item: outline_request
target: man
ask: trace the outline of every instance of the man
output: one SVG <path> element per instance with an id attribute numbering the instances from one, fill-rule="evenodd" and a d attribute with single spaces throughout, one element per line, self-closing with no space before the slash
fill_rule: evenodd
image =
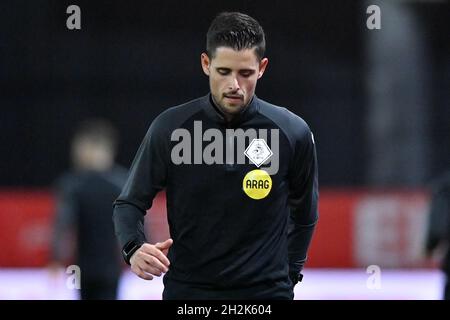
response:
<path id="1" fill-rule="evenodd" d="M 52 253 L 52 264 L 54 268 L 68 260 L 68 240 L 74 240 L 66 236 L 72 231 L 76 238 L 76 264 L 80 267 L 81 275 L 81 299 L 85 300 L 96 299 L 116 299 L 118 283 L 120 277 L 122 264 L 114 234 L 114 229 L 111 219 L 111 204 L 117 197 L 126 180 L 126 170 L 114 164 L 114 159 L 117 141 L 117 133 L 114 127 L 106 120 L 89 120 L 80 125 L 73 138 L 71 153 L 74 169 L 69 173 L 64 174 L 58 181 L 56 187 L 56 207 L 55 226 Z"/>
<path id="2" fill-rule="evenodd" d="M 450 172 L 446 172 L 442 177 L 433 181 L 431 191 L 431 199 L 430 212 L 428 222 L 427 234 L 425 244 L 425 250 L 426 256 L 431 257 L 433 253 L 439 251 L 438 249 L 444 249 L 445 253 L 443 257 L 439 257 L 442 259 L 441 264 L 442 271 L 445 273 L 446 280 L 443 292 L 443 299 L 450 300 L 450 248 L 449 244 L 450 234 Z"/>
<path id="3" fill-rule="evenodd" d="M 201 54 L 201 67 L 209 78 L 210 94 L 165 111 L 153 121 L 134 159 L 127 183 L 114 205 L 114 220 L 116 233 L 123 248 L 123 254 L 132 271 L 140 277 L 148 280 L 165 273 L 163 299 L 293 299 L 293 287 L 302 277 L 301 272 L 317 219 L 317 203 L 318 195 L 316 154 L 312 133 L 302 119 L 285 109 L 270 104 L 256 97 L 255 90 L 257 80 L 262 77 L 269 60 L 264 57 L 265 39 L 263 30 L 256 20 L 243 13 L 220 13 L 212 23 L 207 34 L 206 52 Z M 143 231 L 144 214 L 149 209 L 156 194 L 166 189 L 168 217 L 171 239 L 155 244 L 146 243 Z"/>

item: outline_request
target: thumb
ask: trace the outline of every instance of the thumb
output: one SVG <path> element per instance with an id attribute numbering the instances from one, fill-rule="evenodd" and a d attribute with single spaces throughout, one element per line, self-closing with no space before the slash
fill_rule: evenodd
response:
<path id="1" fill-rule="evenodd" d="M 165 250 L 170 248 L 173 243 L 173 240 L 169 238 L 165 241 L 161 243 L 159 242 L 154 245 L 160 250 Z"/>

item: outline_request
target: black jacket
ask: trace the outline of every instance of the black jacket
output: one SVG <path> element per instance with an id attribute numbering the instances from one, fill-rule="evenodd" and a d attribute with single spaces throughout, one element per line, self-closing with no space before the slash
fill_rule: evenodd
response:
<path id="1" fill-rule="evenodd" d="M 64 261 L 68 258 L 65 245 L 67 231 L 71 229 L 75 231 L 76 239 L 76 263 L 80 268 L 85 279 L 98 279 L 113 280 L 119 277 L 123 264 L 118 250 L 119 246 L 114 235 L 114 227 L 111 221 L 111 204 L 118 196 L 125 183 L 127 174 L 126 170 L 117 166 L 112 169 L 104 172 L 94 171 L 73 172 L 65 174 L 55 184 L 56 206 L 55 225 L 53 238 L 52 255 L 53 260 Z"/>
<path id="2" fill-rule="evenodd" d="M 168 218 L 170 233 L 174 242 L 167 255 L 172 264 L 164 279 L 165 286 L 164 299 L 245 298 L 293 298 L 292 289 L 306 259 L 307 251 L 318 216 L 317 207 L 318 196 L 317 165 L 314 139 L 308 126 L 301 118 L 286 109 L 269 104 L 255 96 L 241 114 L 231 122 L 227 122 L 208 95 L 179 106 L 168 109 L 153 121 L 134 159 L 128 180 L 121 194 L 114 204 L 114 218 L 116 233 L 122 246 L 134 239 L 145 240 L 143 229 L 144 214 L 150 207 L 157 192 L 166 188 Z M 264 139 L 274 155 L 258 169 L 269 171 L 272 182 L 272 186 L 268 196 L 258 200 L 252 198 L 244 192 L 244 177 L 250 172 L 259 168 L 236 147 L 243 131 L 247 133 L 245 148 L 256 138 Z M 180 144 L 185 134 L 190 136 L 191 148 L 180 151 Z M 215 137 L 208 129 L 221 132 L 223 138 Z M 214 155 L 214 163 L 201 155 Z M 215 152 L 211 152 L 213 140 L 216 144 Z M 226 135 L 234 128 L 236 135 Z M 256 183 L 253 187 L 265 187 Z M 185 161 L 179 164 L 181 156 Z M 198 142 L 204 133 L 202 141 Z"/>

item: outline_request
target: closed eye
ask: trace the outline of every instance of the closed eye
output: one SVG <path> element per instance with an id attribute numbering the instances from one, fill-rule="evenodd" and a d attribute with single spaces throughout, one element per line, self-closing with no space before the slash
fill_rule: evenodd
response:
<path id="1" fill-rule="evenodd" d="M 243 69 L 245 70 L 240 70 L 239 73 L 242 76 L 246 78 L 252 76 L 255 72 L 255 70 L 247 69 Z M 221 75 L 227 75 L 231 73 L 231 70 L 227 68 L 216 68 L 217 72 Z"/>
<path id="2" fill-rule="evenodd" d="M 231 70 L 224 68 L 217 68 L 217 72 L 222 75 L 226 75 L 230 73 L 231 71 Z"/>
<path id="3" fill-rule="evenodd" d="M 253 70 L 243 70 L 245 71 L 240 71 L 241 76 L 245 77 L 249 77 L 255 73 L 255 71 Z"/>

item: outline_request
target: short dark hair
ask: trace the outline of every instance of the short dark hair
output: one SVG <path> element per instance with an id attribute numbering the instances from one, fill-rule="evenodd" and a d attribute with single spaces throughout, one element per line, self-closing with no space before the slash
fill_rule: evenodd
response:
<path id="1" fill-rule="evenodd" d="M 108 147 L 114 153 L 116 150 L 118 142 L 118 131 L 110 121 L 105 119 L 95 118 L 85 120 L 79 124 L 75 132 L 74 137 L 75 141 L 80 139 L 85 140 L 85 139 L 99 145 L 104 145 Z"/>
<path id="2" fill-rule="evenodd" d="M 255 53 L 260 61 L 264 56 L 265 50 L 265 37 L 263 29 L 259 23 L 253 18 L 245 14 L 238 12 L 222 12 L 213 20 L 207 33 L 207 37 L 206 50 L 208 55 L 212 58 L 214 57 L 215 51 L 220 46 L 230 47 L 237 51 L 247 49 L 256 48 Z"/>

